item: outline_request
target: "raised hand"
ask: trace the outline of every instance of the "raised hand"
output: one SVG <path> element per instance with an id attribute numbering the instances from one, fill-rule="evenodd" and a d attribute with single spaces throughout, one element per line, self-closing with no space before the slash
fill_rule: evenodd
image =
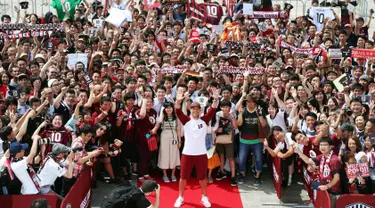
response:
<path id="1" fill-rule="evenodd" d="M 220 91 L 220 89 L 215 89 L 213 90 L 212 91 L 212 96 L 216 101 L 219 97 Z"/>
<path id="2" fill-rule="evenodd" d="M 185 99 L 186 95 L 180 92 L 179 91 L 176 97 L 176 100 L 180 102 L 181 102 Z"/>

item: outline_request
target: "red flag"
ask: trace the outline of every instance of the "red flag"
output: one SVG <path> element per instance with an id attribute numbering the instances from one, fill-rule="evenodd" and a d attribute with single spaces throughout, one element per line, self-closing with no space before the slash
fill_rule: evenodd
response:
<path id="1" fill-rule="evenodd" d="M 199 43 L 200 41 L 199 32 L 197 30 L 193 29 L 190 34 L 190 37 L 189 37 L 192 42 L 195 43 Z"/>

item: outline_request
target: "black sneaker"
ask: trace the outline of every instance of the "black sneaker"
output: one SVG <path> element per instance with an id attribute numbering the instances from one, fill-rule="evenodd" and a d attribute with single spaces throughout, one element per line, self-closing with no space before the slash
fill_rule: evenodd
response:
<path id="1" fill-rule="evenodd" d="M 216 180 L 220 181 L 221 180 L 227 177 L 226 176 L 225 174 L 224 174 L 220 171 L 217 172 Z"/>
<path id="2" fill-rule="evenodd" d="M 261 184 L 261 182 L 260 178 L 255 178 L 254 186 L 260 186 Z"/>
<path id="3" fill-rule="evenodd" d="M 232 177 L 231 180 L 231 186 L 237 186 L 236 177 Z"/>
<path id="4" fill-rule="evenodd" d="M 244 176 L 241 174 L 240 173 L 238 184 L 244 184 L 245 182 L 245 176 Z"/>

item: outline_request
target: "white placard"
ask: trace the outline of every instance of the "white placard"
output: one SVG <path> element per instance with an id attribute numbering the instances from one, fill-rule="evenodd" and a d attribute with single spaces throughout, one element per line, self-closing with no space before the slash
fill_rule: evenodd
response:
<path id="1" fill-rule="evenodd" d="M 243 6 L 243 14 L 246 15 L 252 15 L 253 13 L 253 4 L 249 3 L 244 3 Z"/>
<path id="2" fill-rule="evenodd" d="M 121 27 L 121 25 L 125 22 L 132 22 L 132 15 L 130 11 L 128 10 L 121 10 L 116 8 L 112 8 L 109 12 L 110 12 L 110 15 L 104 20 L 106 21 L 113 25 L 117 27 Z"/>
<path id="3" fill-rule="evenodd" d="M 281 58 L 279 58 L 275 60 L 272 65 L 273 65 L 278 68 L 281 68 L 279 67 L 283 66 L 283 62 Z"/>
<path id="4" fill-rule="evenodd" d="M 347 7 L 348 11 L 354 13 L 355 11 L 355 6 L 353 4 L 349 3 L 348 3 Z"/>
<path id="5" fill-rule="evenodd" d="M 68 68 L 71 68 L 75 70 L 75 66 L 77 62 L 81 62 L 83 63 L 85 67 L 85 71 L 87 71 L 88 65 L 88 54 L 84 53 L 77 54 L 71 53 L 73 54 L 68 54 L 68 64 L 67 62 Z"/>

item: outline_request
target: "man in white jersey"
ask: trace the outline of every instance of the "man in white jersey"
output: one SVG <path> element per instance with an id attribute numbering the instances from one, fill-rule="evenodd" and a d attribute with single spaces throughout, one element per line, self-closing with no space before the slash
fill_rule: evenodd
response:
<path id="1" fill-rule="evenodd" d="M 309 10 L 309 15 L 313 20 L 317 28 L 317 31 L 321 31 L 322 28 L 324 24 L 325 19 L 328 18 L 328 20 L 334 20 L 335 18 L 335 16 L 333 10 L 329 7 L 311 7 Z"/>
<path id="2" fill-rule="evenodd" d="M 211 204 L 208 199 L 206 191 L 207 186 L 206 173 L 208 165 L 207 151 L 205 143 L 205 139 L 207 132 L 207 126 L 209 122 L 215 114 L 217 106 L 218 108 L 219 89 L 215 89 L 213 92 L 213 103 L 207 113 L 201 117 L 201 105 L 197 102 L 193 102 L 190 107 L 191 115 L 190 117 L 183 113 L 181 107 L 181 102 L 185 99 L 185 95 L 179 92 L 177 95 L 175 106 L 177 116 L 184 126 L 184 131 L 185 143 L 181 159 L 181 178 L 179 184 L 179 195 L 173 207 L 181 207 L 184 202 L 183 194 L 189 177 L 194 166 L 196 170 L 196 175 L 202 190 L 202 196 L 201 203 L 206 207 L 211 207 Z"/>
<path id="3" fill-rule="evenodd" d="M 28 149 L 28 144 L 22 144 L 17 141 L 13 141 L 10 145 L 10 149 L 9 147 L 11 158 L 11 168 L 15 175 L 20 181 L 22 183 L 21 194 L 25 195 L 28 194 L 38 194 L 40 189 L 40 181 L 36 174 L 30 166 L 37 152 L 38 141 L 41 137 L 37 136 L 33 138 L 33 143 L 29 155 L 26 157 L 24 157 L 25 150 Z"/>

